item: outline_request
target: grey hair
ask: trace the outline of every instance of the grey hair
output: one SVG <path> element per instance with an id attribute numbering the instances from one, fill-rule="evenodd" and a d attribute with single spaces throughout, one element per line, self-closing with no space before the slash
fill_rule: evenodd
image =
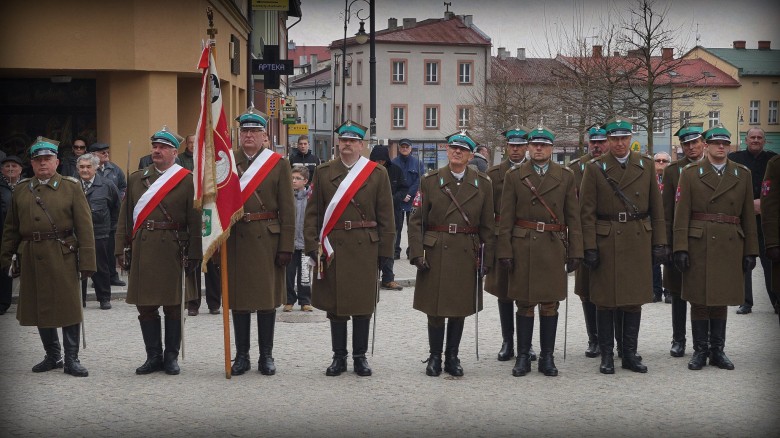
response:
<path id="1" fill-rule="evenodd" d="M 655 159 L 662 155 L 666 156 L 667 157 L 671 160 L 671 155 L 668 153 L 664 151 L 663 151 L 655 154 L 653 158 Z"/>
<path id="2" fill-rule="evenodd" d="M 746 134 L 746 138 L 750 136 L 750 132 L 756 130 L 756 131 L 760 131 L 762 135 L 762 137 L 766 138 L 766 134 L 764 130 L 761 127 L 755 126 L 749 129 Z"/>
<path id="3" fill-rule="evenodd" d="M 77 157 L 77 163 L 81 161 L 90 161 L 90 162 L 95 168 L 99 167 L 100 163 L 100 159 L 92 153 L 86 153 Z"/>

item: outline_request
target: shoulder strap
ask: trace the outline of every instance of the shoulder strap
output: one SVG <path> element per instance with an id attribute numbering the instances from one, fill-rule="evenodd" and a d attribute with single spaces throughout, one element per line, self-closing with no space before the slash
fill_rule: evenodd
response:
<path id="1" fill-rule="evenodd" d="M 618 183 L 612 178 L 608 176 L 604 168 L 596 163 L 594 163 L 602 173 L 606 180 L 613 190 L 615 194 L 621 201 L 623 203 L 627 210 L 633 210 L 634 214 L 639 214 L 639 209 L 623 192 L 618 186 Z"/>
<path id="2" fill-rule="evenodd" d="M 29 190 L 34 198 L 36 203 L 43 211 L 48 221 L 49 221 L 57 241 L 71 252 L 75 252 L 76 250 L 74 246 L 66 243 L 63 239 L 59 237 L 58 229 L 53 219 L 45 205 L 42 199 L 37 195 L 35 193 L 32 188 L 32 184 L 26 184 Z"/>
<path id="3" fill-rule="evenodd" d="M 559 223 L 558 217 L 549 206 L 544 199 L 538 192 L 538 191 L 530 181 L 528 175 L 527 177 L 522 178 L 522 182 L 529 188 L 532 193 L 540 202 L 543 205 L 550 215 L 553 223 Z"/>
<path id="4" fill-rule="evenodd" d="M 459 203 L 456 199 L 449 187 L 445 186 L 440 188 L 444 193 L 448 195 L 459 211 L 465 221 L 467 226 L 471 226 L 471 223 L 469 219 L 467 214 Z"/>

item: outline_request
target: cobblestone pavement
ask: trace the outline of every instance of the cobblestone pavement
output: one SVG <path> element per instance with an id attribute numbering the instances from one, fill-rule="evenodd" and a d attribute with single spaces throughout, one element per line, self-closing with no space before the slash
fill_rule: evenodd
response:
<path id="1" fill-rule="evenodd" d="M 115 296 L 113 309 L 103 312 L 93 300 L 85 310 L 88 348 L 79 355 L 91 374 L 86 378 L 71 377 L 58 370 L 35 375 L 29 369 L 45 355 L 35 327 L 20 327 L 14 317 L 15 305 L 1 318 L 0 394 L 3 402 L 0 417 L 0 436 L 108 436 L 137 437 L 160 436 L 520 436 L 524 435 L 545 436 L 778 436 L 778 389 L 780 385 L 780 348 L 778 320 L 763 289 L 760 266 L 753 272 L 756 304 L 751 315 L 738 315 L 730 307 L 726 351 L 737 367 L 733 372 L 710 367 L 694 372 L 686 368 L 692 352 L 690 330 L 685 358 L 670 358 L 671 306 L 663 303 L 645 304 L 638 348 L 650 372 L 642 375 L 618 368 L 612 376 L 598 374 L 599 359 L 585 358 L 586 337 L 579 297 L 569 293 L 567 356 L 564 363 L 565 306 L 562 302 L 555 356 L 560 375 L 552 379 L 535 371 L 520 379 L 510 376 L 514 361 L 498 362 L 495 357 L 501 342 L 496 302 L 489 294 L 479 318 L 480 361 L 475 356 L 475 317 L 467 318 L 460 355 L 465 372 L 464 378 L 428 377 L 424 371 L 428 348 L 425 315 L 412 309 L 413 288 L 384 292 L 379 306 L 375 352 L 369 360 L 375 375 L 361 378 L 350 371 L 338 378 L 323 375 L 331 357 L 329 329 L 323 311 L 278 313 L 274 354 L 278 371 L 276 376 L 261 376 L 257 371 L 257 332 L 252 330 L 252 372 L 225 380 L 224 369 L 222 315 L 201 314 L 186 321 L 186 359 L 180 359 L 182 375 L 135 376 L 134 369 L 146 359 L 135 308 Z M 415 273 L 406 260 L 396 261 L 398 279 L 409 282 Z M 538 330 L 533 339 L 538 352 Z"/>

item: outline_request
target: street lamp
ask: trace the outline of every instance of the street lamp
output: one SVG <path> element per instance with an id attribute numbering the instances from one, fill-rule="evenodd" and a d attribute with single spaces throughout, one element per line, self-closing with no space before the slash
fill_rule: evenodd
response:
<path id="1" fill-rule="evenodd" d="M 345 107 L 346 53 L 347 26 L 352 15 L 351 8 L 356 2 L 368 3 L 369 11 L 367 18 L 360 15 L 363 9 L 359 9 L 355 12 L 355 16 L 360 20 L 360 27 L 358 31 L 355 35 L 355 41 L 361 45 L 370 40 L 369 68 L 370 72 L 370 120 L 369 138 L 374 142 L 376 138 L 376 67 L 375 44 L 375 15 L 374 4 L 375 0 L 345 0 L 344 21 L 344 37 L 342 41 L 342 62 L 344 65 L 341 71 L 342 78 L 341 83 L 341 122 L 344 123 L 345 113 Z M 366 34 L 364 23 L 366 19 L 369 19 L 369 34 Z"/>

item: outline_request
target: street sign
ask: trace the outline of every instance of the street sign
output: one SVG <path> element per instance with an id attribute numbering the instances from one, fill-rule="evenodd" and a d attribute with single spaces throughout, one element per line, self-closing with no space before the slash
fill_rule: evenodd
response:
<path id="1" fill-rule="evenodd" d="M 267 10 L 284 11 L 288 11 L 289 7 L 289 0 L 252 0 L 252 10 Z"/>
<path id="2" fill-rule="evenodd" d="M 279 99 L 276 97 L 267 97 L 266 108 L 268 112 L 268 116 L 272 118 L 279 118 Z"/>
<path id="3" fill-rule="evenodd" d="M 308 124 L 292 124 L 288 126 L 288 135 L 305 135 L 309 133 L 309 128 Z"/>
<path id="4" fill-rule="evenodd" d="M 297 120 L 296 118 L 284 118 L 282 121 L 283 124 L 287 125 L 291 125 L 296 124 Z"/>

